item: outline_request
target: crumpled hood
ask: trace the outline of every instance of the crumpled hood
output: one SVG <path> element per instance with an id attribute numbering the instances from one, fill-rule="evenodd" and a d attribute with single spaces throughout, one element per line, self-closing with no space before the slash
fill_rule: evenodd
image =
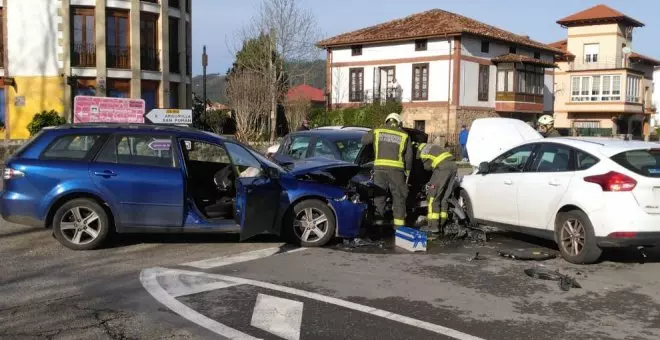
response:
<path id="1" fill-rule="evenodd" d="M 482 162 L 489 162 L 506 151 L 522 143 L 543 138 L 541 134 L 526 123 L 518 119 L 504 118 L 481 118 L 473 121 L 468 134 L 467 148 L 470 164 L 476 167 Z"/>
<path id="2" fill-rule="evenodd" d="M 341 186 L 347 185 L 351 178 L 352 178 L 360 172 L 361 168 L 357 165 L 346 162 L 321 158 L 311 158 L 296 162 L 290 165 L 289 173 L 298 178 L 302 178 L 312 180 L 317 180 L 329 184 L 335 184 Z"/>

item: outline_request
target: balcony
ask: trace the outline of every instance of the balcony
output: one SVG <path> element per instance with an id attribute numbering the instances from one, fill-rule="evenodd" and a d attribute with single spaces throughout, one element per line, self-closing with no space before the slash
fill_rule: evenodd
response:
<path id="1" fill-rule="evenodd" d="M 107 48 L 107 67 L 109 68 L 130 69 L 131 65 L 130 60 L 130 46 L 108 45 Z"/>
<path id="2" fill-rule="evenodd" d="M 76 43 L 72 45 L 71 66 L 76 67 L 96 67 L 96 47 L 94 43 Z"/>
<path id="3" fill-rule="evenodd" d="M 626 67 L 623 56 L 604 56 L 598 55 L 593 58 L 580 58 L 576 57 L 574 61 L 569 63 L 569 70 L 572 71 L 599 70 L 604 69 L 618 69 Z"/>
<path id="4" fill-rule="evenodd" d="M 538 103 L 543 104 L 543 95 L 528 94 L 524 93 L 506 92 L 496 92 L 496 101 L 517 102 L 534 103 Z"/>
<path id="5" fill-rule="evenodd" d="M 142 46 L 141 51 L 141 66 L 142 70 L 155 71 L 160 71 L 160 50 L 154 48 Z"/>

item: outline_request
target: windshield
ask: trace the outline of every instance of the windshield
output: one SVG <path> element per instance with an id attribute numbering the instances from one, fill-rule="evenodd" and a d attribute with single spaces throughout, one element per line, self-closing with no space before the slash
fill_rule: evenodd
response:
<path id="1" fill-rule="evenodd" d="M 647 149 L 645 150 L 633 150 L 620 153 L 610 158 L 614 161 L 625 168 L 635 173 L 643 176 L 656 178 L 660 177 L 660 149 Z"/>

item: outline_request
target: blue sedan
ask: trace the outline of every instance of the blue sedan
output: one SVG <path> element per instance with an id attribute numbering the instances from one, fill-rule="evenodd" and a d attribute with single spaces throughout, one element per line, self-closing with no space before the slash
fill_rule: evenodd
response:
<path id="1" fill-rule="evenodd" d="M 9 160 L 4 171 L 4 190 L 0 197 L 0 213 L 7 222 L 50 227 L 59 242 L 71 249 L 84 250 L 100 247 L 111 233 L 178 232 L 216 232 L 239 233 L 241 241 L 260 234 L 284 235 L 290 241 L 305 246 L 322 246 L 335 237 L 356 237 L 367 210 L 351 180 L 359 171 L 359 167 L 349 163 L 308 160 L 286 168 L 272 162 L 241 143 L 209 133 L 184 127 L 147 125 L 83 124 L 44 129 Z"/>

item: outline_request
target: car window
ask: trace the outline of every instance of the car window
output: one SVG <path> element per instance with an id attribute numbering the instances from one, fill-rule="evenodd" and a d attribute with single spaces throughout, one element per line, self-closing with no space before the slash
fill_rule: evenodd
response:
<path id="1" fill-rule="evenodd" d="M 571 148 L 559 144 L 543 143 L 536 154 L 535 159 L 529 172 L 561 172 L 572 171 L 571 160 Z"/>
<path id="2" fill-rule="evenodd" d="M 637 174 L 647 177 L 657 178 L 660 177 L 660 149 L 645 149 L 641 150 L 633 150 L 620 153 L 610 158 L 614 161 L 625 168 Z"/>
<path id="3" fill-rule="evenodd" d="M 585 152 L 578 150 L 576 150 L 576 170 L 579 171 L 586 170 L 590 168 L 599 162 L 599 159 Z"/>
<path id="4" fill-rule="evenodd" d="M 287 145 L 286 149 L 285 149 L 284 153 L 290 157 L 296 159 L 304 159 L 306 156 L 311 137 L 309 136 L 293 136 Z"/>
<path id="5" fill-rule="evenodd" d="M 66 135 L 57 138 L 51 143 L 42 155 L 42 158 L 51 159 L 60 159 L 81 160 L 87 158 L 95 145 L 101 139 L 101 135 Z"/>
<path id="6" fill-rule="evenodd" d="M 528 144 L 516 148 L 509 151 L 492 161 L 489 165 L 489 173 L 504 173 L 521 172 L 534 149 L 537 144 Z"/>
<path id="7" fill-rule="evenodd" d="M 97 158 L 97 162 L 138 165 L 165 167 L 175 167 L 176 165 L 172 145 L 172 138 L 168 136 L 138 135 L 116 135 L 108 141 Z"/>
<path id="8" fill-rule="evenodd" d="M 319 157 L 329 159 L 335 159 L 337 158 L 334 150 L 332 145 L 329 141 L 322 139 L 318 139 L 315 145 L 314 150 L 314 157 Z"/>
<path id="9" fill-rule="evenodd" d="M 339 150 L 341 159 L 344 161 L 353 163 L 357 157 L 362 147 L 362 143 L 361 138 L 356 139 L 352 139 L 342 140 L 336 142 L 337 147 Z"/>
<path id="10" fill-rule="evenodd" d="M 225 147 L 226 147 L 232 162 L 235 167 L 236 167 L 240 177 L 244 177 L 248 178 L 253 177 L 259 177 L 263 175 L 263 169 L 261 164 L 248 150 L 243 147 L 233 143 L 225 143 Z"/>
<path id="11" fill-rule="evenodd" d="M 192 161 L 203 162 L 227 164 L 231 164 L 231 161 L 227 152 L 222 146 L 199 141 L 185 140 L 182 143 L 182 147 L 186 160 Z"/>

